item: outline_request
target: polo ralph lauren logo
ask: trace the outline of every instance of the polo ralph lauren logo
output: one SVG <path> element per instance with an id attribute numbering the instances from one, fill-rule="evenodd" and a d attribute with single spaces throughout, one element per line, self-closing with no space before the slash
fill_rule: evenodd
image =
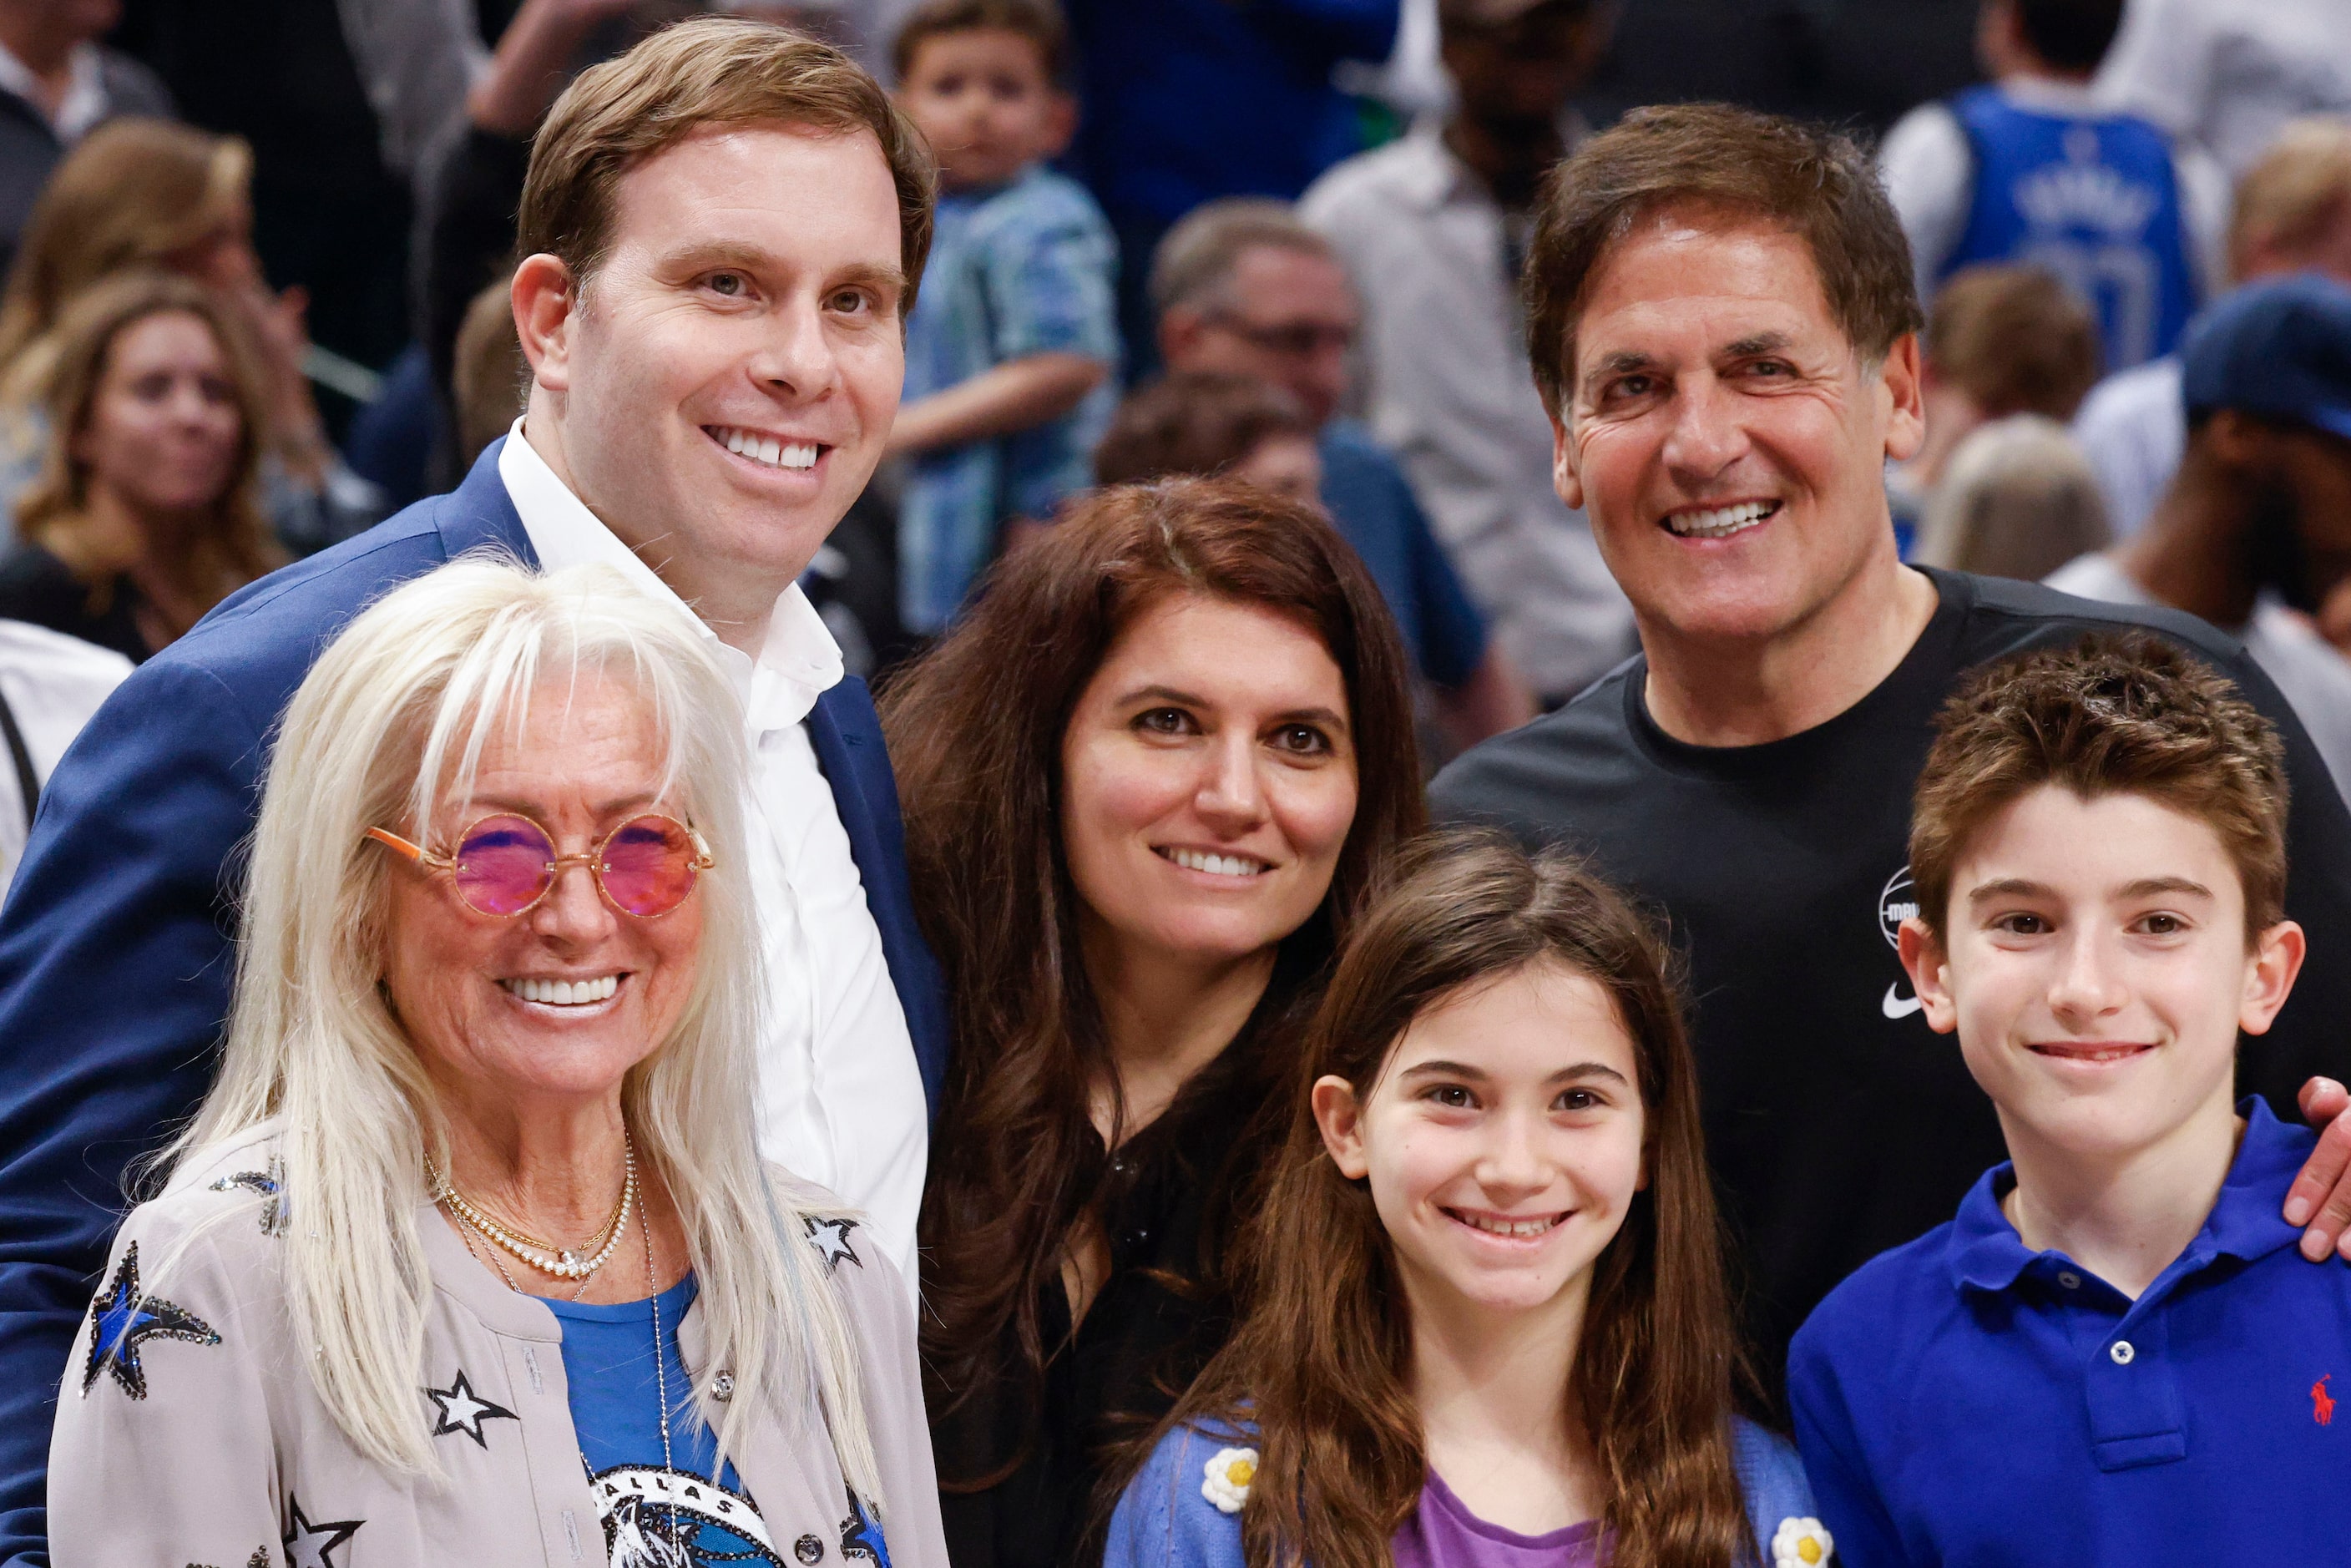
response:
<path id="1" fill-rule="evenodd" d="M 2336 1403 L 2328 1393 L 2326 1385 L 2332 1375 L 2326 1375 L 2313 1385 L 2310 1391 L 2314 1403 L 2314 1415 L 2317 1425 L 2330 1426 Z"/>

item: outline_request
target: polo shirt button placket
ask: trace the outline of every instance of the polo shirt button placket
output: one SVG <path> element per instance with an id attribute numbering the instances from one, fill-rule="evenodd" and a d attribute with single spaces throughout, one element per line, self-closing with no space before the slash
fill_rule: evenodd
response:
<path id="1" fill-rule="evenodd" d="M 2109 1348 L 2109 1355 L 2116 1366 L 2129 1366 L 2135 1358 L 2137 1350 L 2128 1340 L 2116 1340 Z"/>

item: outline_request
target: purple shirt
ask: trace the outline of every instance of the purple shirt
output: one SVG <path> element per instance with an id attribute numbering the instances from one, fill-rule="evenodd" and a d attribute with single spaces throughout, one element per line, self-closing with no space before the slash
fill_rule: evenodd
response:
<path id="1" fill-rule="evenodd" d="M 1538 1535 L 1523 1535 L 1477 1518 L 1432 1469 L 1414 1513 L 1397 1531 L 1392 1542 L 1394 1568 L 1598 1568 L 1601 1523 L 1596 1519 Z"/>

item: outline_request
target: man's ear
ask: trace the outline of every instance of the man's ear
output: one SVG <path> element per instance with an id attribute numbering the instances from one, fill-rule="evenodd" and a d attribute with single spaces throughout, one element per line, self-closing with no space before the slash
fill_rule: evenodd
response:
<path id="1" fill-rule="evenodd" d="M 2297 923 L 2288 920 L 2278 922 L 2259 934 L 2248 959 L 2244 992 L 2241 1001 L 2240 1027 L 2246 1034 L 2265 1034 L 2287 998 L 2306 955 L 2306 936 Z"/>
<path id="2" fill-rule="evenodd" d="M 1926 428 L 1923 398 L 1923 374 L 1919 342 L 1916 333 L 1906 333 L 1888 349 L 1878 371 L 1890 402 L 1885 442 L 1886 455 L 1895 462 L 1905 462 L 1916 455 L 1924 443 Z"/>
<path id="3" fill-rule="evenodd" d="M 1160 315 L 1157 325 L 1157 335 L 1162 361 L 1171 370 L 1180 371 L 1207 327 L 1207 319 L 1196 307 L 1186 304 L 1172 305 Z"/>
<path id="4" fill-rule="evenodd" d="M 1583 509 L 1584 497 L 1566 413 L 1553 414 L 1551 421 L 1554 437 L 1553 481 L 1555 490 L 1564 504 L 1573 510 Z"/>
<path id="5" fill-rule="evenodd" d="M 1077 127 L 1079 111 L 1075 99 L 1070 93 L 1055 90 L 1049 93 L 1041 145 L 1039 155 L 1040 161 L 1049 161 L 1058 157 L 1067 151 Z"/>
<path id="6" fill-rule="evenodd" d="M 2247 471 L 2271 467 L 2274 455 L 2273 432 L 2261 422 L 2235 409 L 2221 409 L 2210 413 L 2199 434 L 2199 443 L 2217 460 L 2231 469 Z"/>
<path id="7" fill-rule="evenodd" d="M 1316 1081 L 1311 1092 L 1311 1105 L 1327 1151 L 1343 1176 L 1351 1180 L 1362 1179 L 1369 1170 L 1361 1133 L 1362 1108 L 1349 1082 L 1336 1075 L 1324 1075 Z"/>
<path id="8" fill-rule="evenodd" d="M 1901 962 L 1911 979 L 1914 992 L 1922 1005 L 1923 1018 L 1935 1031 L 1949 1034 L 1956 1030 L 1957 1011 L 1949 983 L 1948 954 L 1943 944 L 1920 919 L 1914 917 L 1903 921 L 1897 932 L 1897 947 Z"/>
<path id="9" fill-rule="evenodd" d="M 580 305 L 570 272 L 563 262 L 550 254 L 531 255 L 517 265 L 510 284 L 510 301 L 521 350 L 530 366 L 536 385 L 556 392 L 568 392 L 569 380 L 569 333 Z"/>

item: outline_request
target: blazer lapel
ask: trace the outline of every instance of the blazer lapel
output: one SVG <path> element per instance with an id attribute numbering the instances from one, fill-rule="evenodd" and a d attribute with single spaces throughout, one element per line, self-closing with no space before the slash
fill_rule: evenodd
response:
<path id="1" fill-rule="evenodd" d="M 457 488 L 442 499 L 434 521 L 443 538 L 446 557 L 453 559 L 469 550 L 488 549 L 505 551 L 535 569 L 539 563 L 498 469 L 498 459 L 507 437 L 501 437 L 482 453 Z"/>
<path id="2" fill-rule="evenodd" d="M 888 968 L 906 1020 L 931 1117 L 935 1123 L 943 1092 L 948 1045 L 947 1014 L 942 975 L 916 924 L 906 869 L 903 831 L 895 789 L 878 719 L 864 681 L 851 675 L 820 695 L 808 720 L 815 755 L 833 793 L 880 936 Z"/>

